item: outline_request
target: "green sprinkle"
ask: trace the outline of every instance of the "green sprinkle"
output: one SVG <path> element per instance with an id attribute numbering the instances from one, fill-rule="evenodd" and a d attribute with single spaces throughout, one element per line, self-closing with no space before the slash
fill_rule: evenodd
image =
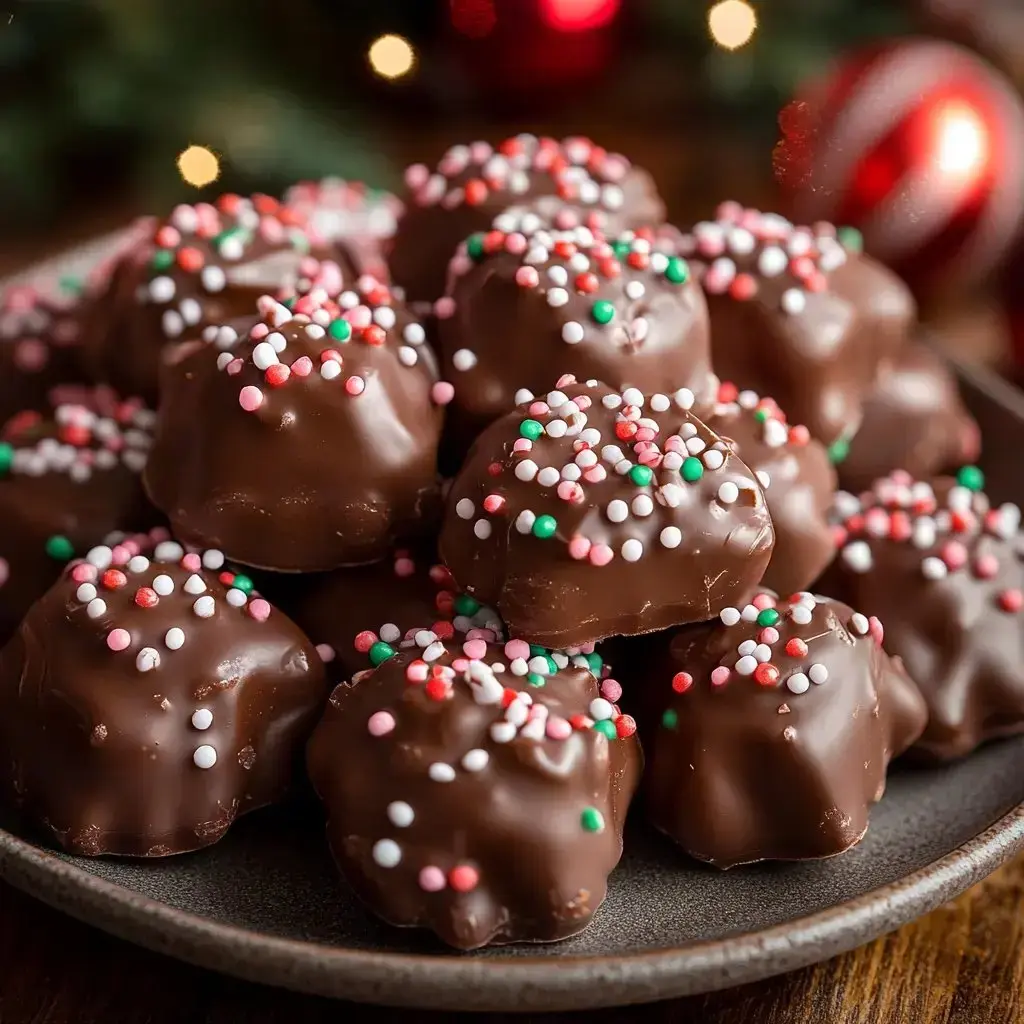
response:
<path id="1" fill-rule="evenodd" d="M 621 239 L 612 243 L 612 249 L 617 259 L 621 261 L 627 258 L 631 251 L 631 243 Z"/>
<path id="2" fill-rule="evenodd" d="M 535 536 L 542 539 L 549 539 L 554 535 L 557 529 L 557 521 L 553 516 L 547 515 L 542 515 L 537 517 L 532 527 L 532 531 Z"/>
<path id="3" fill-rule="evenodd" d="M 10 444 L 5 442 L 0 444 L 0 475 L 6 475 L 10 470 L 14 460 L 14 447 Z"/>
<path id="4" fill-rule="evenodd" d="M 605 719 L 594 723 L 593 729 L 601 733 L 609 740 L 615 740 L 617 737 L 616 727 L 611 719 Z"/>
<path id="5" fill-rule="evenodd" d="M 595 675 L 599 675 L 603 666 L 603 657 L 596 652 L 593 652 L 585 657 L 587 661 L 591 672 Z"/>
<path id="6" fill-rule="evenodd" d="M 850 441 L 844 438 L 840 438 L 831 444 L 828 449 L 828 454 L 830 461 L 834 464 L 840 464 L 846 459 L 849 453 L 850 445 Z"/>
<path id="7" fill-rule="evenodd" d="M 290 233 L 289 238 L 290 243 L 293 249 L 302 253 L 308 253 L 311 248 L 311 241 L 306 231 L 296 230 Z"/>
<path id="8" fill-rule="evenodd" d="M 84 282 L 82 278 L 72 275 L 63 275 L 58 280 L 58 285 L 60 290 L 68 294 L 76 296 L 82 294 L 84 287 Z"/>
<path id="9" fill-rule="evenodd" d="M 154 254 L 151 261 L 152 269 L 159 272 L 165 271 L 171 267 L 174 263 L 175 256 L 173 251 L 168 249 L 159 249 Z"/>
<path id="10" fill-rule="evenodd" d="M 539 656 L 543 657 L 548 654 L 548 649 L 540 645 L 530 644 L 529 647 L 531 657 L 535 657 Z"/>
<path id="11" fill-rule="evenodd" d="M 348 321 L 342 319 L 338 319 L 331 322 L 328 328 L 328 333 L 330 337 L 336 341 L 344 343 L 350 339 L 352 332 L 351 326 Z"/>
<path id="12" fill-rule="evenodd" d="M 702 462 L 697 458 L 693 456 L 689 456 L 683 462 L 681 469 L 681 475 L 686 482 L 692 483 L 701 479 L 704 473 L 704 467 Z"/>
<path id="13" fill-rule="evenodd" d="M 558 667 L 553 658 L 549 655 L 546 655 L 546 660 L 548 668 L 548 675 L 555 675 L 558 671 Z"/>
<path id="14" fill-rule="evenodd" d="M 292 310 L 297 302 L 297 296 L 290 296 L 281 300 L 282 305 L 284 305 L 287 309 Z"/>
<path id="15" fill-rule="evenodd" d="M 588 832 L 600 832 L 604 830 L 605 824 L 603 816 L 599 810 L 593 807 L 587 807 L 582 812 L 580 818 L 580 822 L 583 829 Z"/>
<path id="16" fill-rule="evenodd" d="M 470 235 L 466 242 L 467 253 L 471 259 L 478 263 L 484 256 L 484 235 L 481 233 Z"/>
<path id="17" fill-rule="evenodd" d="M 683 284 L 689 279 L 689 267 L 687 262 L 683 259 L 679 257 L 671 257 L 669 260 L 665 270 L 665 276 L 671 283 L 678 284 Z"/>
<path id="18" fill-rule="evenodd" d="M 755 410 L 754 419 L 759 423 L 764 423 L 768 420 L 769 416 L 768 410 L 763 408 Z"/>
<path id="19" fill-rule="evenodd" d="M 780 620 L 780 614 L 773 608 L 765 608 L 760 611 L 756 619 L 758 625 L 764 627 L 774 626 Z"/>
<path id="20" fill-rule="evenodd" d="M 535 442 L 544 432 L 544 426 L 537 420 L 528 418 L 521 422 L 519 429 L 520 436 Z"/>
<path id="21" fill-rule="evenodd" d="M 956 474 L 956 478 L 959 485 L 975 492 L 979 492 L 983 490 L 985 483 L 984 473 L 976 466 L 968 465 L 960 468 Z"/>
<path id="22" fill-rule="evenodd" d="M 376 641 L 370 648 L 368 654 L 370 662 L 374 667 L 378 666 L 395 655 L 397 653 L 391 645 L 383 641 Z"/>
<path id="23" fill-rule="evenodd" d="M 673 730 L 677 727 L 678 721 L 678 715 L 676 711 L 670 708 L 665 711 L 662 716 L 661 721 L 662 727 Z"/>
<path id="24" fill-rule="evenodd" d="M 232 581 L 232 586 L 246 594 L 251 594 L 254 589 L 254 584 L 251 578 L 241 574 L 237 574 Z"/>
<path id="25" fill-rule="evenodd" d="M 863 237 L 860 231 L 854 227 L 847 226 L 838 228 L 837 234 L 838 240 L 843 247 L 853 252 L 859 253 L 863 251 Z"/>
<path id="26" fill-rule="evenodd" d="M 74 549 L 71 543 L 66 537 L 59 535 L 54 535 L 47 540 L 45 546 L 45 550 L 48 556 L 59 561 L 67 561 L 74 555 Z"/>
<path id="27" fill-rule="evenodd" d="M 615 312 L 615 307 L 609 300 L 596 300 L 591 307 L 591 314 L 594 320 L 600 324 L 607 324 L 614 318 Z"/>
<path id="28" fill-rule="evenodd" d="M 546 683 L 545 679 L 541 674 L 530 672 L 526 677 L 529 685 L 536 687 L 543 687 Z"/>
<path id="29" fill-rule="evenodd" d="M 470 595 L 462 593 L 457 595 L 454 601 L 454 609 L 458 615 L 470 617 L 475 614 L 481 607 L 479 602 Z"/>
<path id="30" fill-rule="evenodd" d="M 651 481 L 653 477 L 653 472 L 648 466 L 640 465 L 636 465 L 630 469 L 629 474 L 631 481 L 638 486 L 647 486 Z"/>

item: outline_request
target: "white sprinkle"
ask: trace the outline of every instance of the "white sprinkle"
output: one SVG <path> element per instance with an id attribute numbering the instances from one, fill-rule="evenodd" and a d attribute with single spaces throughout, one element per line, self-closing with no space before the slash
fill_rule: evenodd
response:
<path id="1" fill-rule="evenodd" d="M 546 658 L 540 655 L 530 658 L 528 665 L 528 670 L 537 674 L 544 675 L 548 674 L 549 668 Z"/>
<path id="2" fill-rule="evenodd" d="M 170 301 L 174 298 L 176 291 L 176 286 L 174 280 L 167 276 L 157 276 L 149 283 L 149 296 L 151 300 L 156 303 L 165 303 Z"/>
<path id="3" fill-rule="evenodd" d="M 673 397 L 677 405 L 684 410 L 689 410 L 693 405 L 695 401 L 695 397 L 691 389 L 687 388 L 680 388 L 675 393 Z"/>
<path id="4" fill-rule="evenodd" d="M 744 676 L 748 676 L 752 674 L 757 667 L 758 663 L 754 657 L 748 655 L 740 658 L 737 662 L 734 668 L 737 674 Z"/>
<path id="5" fill-rule="evenodd" d="M 417 351 L 409 346 L 401 346 L 398 350 L 399 361 L 405 366 L 410 367 L 416 365 L 419 359 Z"/>
<path id="6" fill-rule="evenodd" d="M 192 298 L 185 298 L 180 302 L 179 309 L 182 317 L 186 325 L 194 325 L 200 322 L 202 318 L 202 308 L 198 301 Z"/>
<path id="7" fill-rule="evenodd" d="M 206 591 L 207 587 L 202 577 L 197 574 L 192 574 L 186 580 L 183 587 L 186 593 L 193 595 L 197 595 Z"/>
<path id="8" fill-rule="evenodd" d="M 733 504 L 738 498 L 739 494 L 739 490 L 735 483 L 726 480 L 718 489 L 718 500 L 724 504 Z"/>
<path id="9" fill-rule="evenodd" d="M 801 625 L 809 624 L 812 620 L 813 616 L 813 612 L 811 608 L 805 605 L 799 605 L 792 608 L 790 612 L 790 616 L 794 623 Z"/>
<path id="10" fill-rule="evenodd" d="M 611 522 L 620 523 L 626 520 L 629 514 L 629 508 L 625 501 L 619 499 L 615 499 L 608 503 L 606 510 L 606 515 Z"/>
<path id="11" fill-rule="evenodd" d="M 87 605 L 86 612 L 88 617 L 94 619 L 101 617 L 106 613 L 107 609 L 106 603 L 102 599 L 97 597 L 91 600 Z"/>
<path id="12" fill-rule="evenodd" d="M 88 553 L 86 557 L 86 561 L 97 568 L 103 570 L 110 566 L 112 559 L 112 551 L 110 547 L 105 545 L 101 545 L 92 548 Z"/>
<path id="13" fill-rule="evenodd" d="M 804 292 L 795 288 L 789 288 L 783 294 L 781 300 L 782 309 L 787 313 L 791 315 L 797 315 L 803 312 L 806 306 L 806 296 Z"/>
<path id="14" fill-rule="evenodd" d="M 757 470 L 755 474 L 763 489 L 769 488 L 771 481 L 770 475 L 767 471 L 761 470 Z"/>
<path id="15" fill-rule="evenodd" d="M 583 325 L 576 321 L 568 321 L 563 325 L 561 333 L 563 341 L 569 344 L 577 344 L 583 340 L 585 333 Z"/>
<path id="16" fill-rule="evenodd" d="M 668 526 L 663 529 L 660 534 L 660 541 L 663 546 L 670 549 L 674 549 L 680 545 L 682 538 L 682 533 L 676 526 Z"/>
<path id="17" fill-rule="evenodd" d="M 481 540 L 486 540 L 491 536 L 492 528 L 490 521 L 483 519 L 478 519 L 474 524 L 474 535 Z"/>
<path id="18" fill-rule="evenodd" d="M 752 639 L 747 639 L 740 643 L 737 648 L 737 653 L 741 656 L 753 655 L 758 645 L 756 640 Z"/>
<path id="19" fill-rule="evenodd" d="M 770 647 L 765 644 L 757 644 L 753 652 L 752 652 L 755 659 L 760 663 L 764 663 L 771 660 L 772 652 Z"/>
<path id="20" fill-rule="evenodd" d="M 732 607 L 725 607 L 720 613 L 720 621 L 726 626 L 733 626 L 740 622 L 741 616 L 739 609 Z"/>
<path id="21" fill-rule="evenodd" d="M 527 661 L 522 658 L 516 658 L 511 661 L 509 668 L 512 674 L 518 677 L 526 676 L 529 672 L 529 667 Z"/>
<path id="22" fill-rule="evenodd" d="M 562 419 L 553 419 L 545 426 L 545 433 L 552 438 L 559 438 L 565 436 L 568 431 L 568 425 L 566 421 Z"/>
<path id="23" fill-rule="evenodd" d="M 704 454 L 702 460 L 707 469 L 714 471 L 720 469 L 724 463 L 725 459 L 724 453 L 718 449 L 713 448 L 707 450 Z"/>
<path id="24" fill-rule="evenodd" d="M 809 681 L 807 676 L 800 671 L 789 676 L 785 682 L 790 691 L 797 694 L 806 692 L 809 688 Z"/>
<path id="25" fill-rule="evenodd" d="M 410 323 L 403 330 L 403 339 L 410 345 L 417 346 L 423 344 L 426 336 L 424 328 L 418 323 Z"/>
<path id="26" fill-rule="evenodd" d="M 921 568 L 923 574 L 925 578 L 933 581 L 944 578 L 948 573 L 946 564 L 938 557 L 931 556 L 926 558 L 922 561 Z"/>
<path id="27" fill-rule="evenodd" d="M 93 600 L 97 595 L 96 587 L 90 583 L 82 583 L 76 592 L 76 597 L 78 601 L 87 604 Z"/>
<path id="28" fill-rule="evenodd" d="M 422 659 L 429 662 L 436 660 L 442 656 L 445 652 L 445 647 L 441 641 L 436 641 L 424 649 L 421 655 Z"/>
<path id="29" fill-rule="evenodd" d="M 916 549 L 923 550 L 932 547 L 936 539 L 936 523 L 931 517 L 923 517 L 915 520 L 912 531 L 911 542 Z"/>
<path id="30" fill-rule="evenodd" d="M 213 597 L 207 595 L 197 599 L 193 606 L 193 610 L 196 615 L 201 618 L 211 618 L 215 613 L 215 602 Z"/>
<path id="31" fill-rule="evenodd" d="M 468 520 L 474 517 L 475 511 L 475 506 L 472 500 L 468 498 L 462 498 L 457 503 L 455 507 L 456 513 L 461 519 Z"/>
<path id="32" fill-rule="evenodd" d="M 184 556 L 184 551 L 179 543 L 172 541 L 164 541 L 157 545 L 154 551 L 154 559 L 159 562 L 173 563 L 178 561 Z"/>
<path id="33" fill-rule="evenodd" d="M 561 476 L 560 470 L 553 467 L 545 467 L 538 472 L 536 479 L 537 483 L 541 486 L 546 487 L 551 487 L 555 486 L 559 483 Z"/>
<path id="34" fill-rule="evenodd" d="M 381 640 L 387 643 L 393 643 L 399 640 L 402 635 L 400 628 L 395 623 L 385 623 L 380 627 L 379 634 Z"/>
<path id="35" fill-rule="evenodd" d="M 474 352 L 468 349 L 463 348 L 456 351 L 452 357 L 452 362 L 455 369 L 459 371 L 467 371 L 473 368 L 477 362 L 477 358 Z"/>
<path id="36" fill-rule="evenodd" d="M 140 650 L 136 659 L 136 666 L 139 672 L 147 672 L 159 666 L 160 662 L 160 656 L 158 651 L 151 647 L 145 647 Z"/>
<path id="37" fill-rule="evenodd" d="M 560 307 L 566 304 L 569 298 L 568 293 L 564 288 L 556 287 L 549 290 L 546 295 L 546 300 L 549 306 L 554 307 Z"/>
<path id="38" fill-rule="evenodd" d="M 326 359 L 320 366 L 320 374 L 323 379 L 328 380 L 336 379 L 342 373 L 342 366 L 337 360 L 331 359 Z"/>
<path id="39" fill-rule="evenodd" d="M 522 534 L 527 534 L 531 532 L 537 516 L 530 510 L 523 510 L 517 517 L 515 521 L 515 526 L 517 531 Z"/>
<path id="40" fill-rule="evenodd" d="M 213 265 L 207 265 L 201 272 L 200 277 L 202 285 L 207 292 L 216 293 L 222 290 L 226 284 L 226 275 L 221 267 Z"/>
<path id="41" fill-rule="evenodd" d="M 611 703 L 605 698 L 599 697 L 591 701 L 588 709 L 590 717 L 597 721 L 601 721 L 609 719 L 614 715 L 614 709 Z"/>
<path id="42" fill-rule="evenodd" d="M 248 598 L 244 591 L 233 587 L 227 590 L 225 597 L 227 603 L 232 607 L 238 608 L 243 607 L 247 604 Z"/>
<path id="43" fill-rule="evenodd" d="M 653 501 L 647 493 L 636 495 L 631 504 L 633 515 L 643 518 L 653 513 L 654 505 Z"/>
<path id="44" fill-rule="evenodd" d="M 473 772 L 478 772 L 483 770 L 487 765 L 489 761 L 489 754 L 485 750 L 478 748 L 474 748 L 466 753 L 462 759 L 462 766 L 466 771 Z"/>
<path id="45" fill-rule="evenodd" d="M 633 301 L 638 300 L 644 296 L 646 290 L 644 284 L 638 280 L 631 280 L 626 284 L 625 291 L 626 296 Z"/>
<path id="46" fill-rule="evenodd" d="M 133 573 L 139 573 L 144 572 L 148 569 L 150 564 L 149 559 L 141 555 L 135 555 L 127 563 L 127 570 Z"/>
<path id="47" fill-rule="evenodd" d="M 490 730 L 491 738 L 497 743 L 506 743 L 515 738 L 516 732 L 516 726 L 509 721 L 493 723 Z"/>
<path id="48" fill-rule="evenodd" d="M 635 406 L 639 408 L 644 405 L 644 395 L 638 388 L 628 388 L 623 391 L 622 396 L 624 402 L 629 405 Z"/>
<path id="49" fill-rule="evenodd" d="M 743 621 L 750 622 L 755 622 L 759 614 L 759 610 L 754 604 L 746 604 L 741 611 L 741 617 Z"/>
<path id="50" fill-rule="evenodd" d="M 391 307 L 385 306 L 380 306 L 375 309 L 373 313 L 373 319 L 375 323 L 386 331 L 394 327 L 396 320 L 396 316 L 395 312 Z"/>
<path id="51" fill-rule="evenodd" d="M 217 758 L 217 753 L 213 746 L 207 745 L 201 745 L 194 751 L 193 758 L 194 764 L 201 769 L 207 769 L 211 768 L 216 764 Z"/>
<path id="52" fill-rule="evenodd" d="M 257 368 L 261 370 L 267 370 L 268 368 L 277 364 L 278 360 L 277 354 L 272 346 L 264 340 L 255 346 L 252 353 L 252 359 Z"/>
<path id="53" fill-rule="evenodd" d="M 387 805 L 387 815 L 392 824 L 400 828 L 405 828 L 411 825 L 414 820 L 415 816 L 413 809 L 407 802 L 401 801 L 394 801 Z"/>
<path id="54" fill-rule="evenodd" d="M 620 550 L 621 556 L 628 562 L 636 562 L 643 556 L 643 546 L 640 540 L 631 538 L 623 543 Z"/>
<path id="55" fill-rule="evenodd" d="M 565 268 L 558 265 L 550 267 L 547 271 L 547 276 L 554 285 L 561 286 L 566 285 L 568 278 L 568 274 Z"/>
<path id="56" fill-rule="evenodd" d="M 209 729 L 213 722 L 214 717 L 212 711 L 206 708 L 200 708 L 195 711 L 191 718 L 191 722 L 194 728 L 201 731 Z"/>
<path id="57" fill-rule="evenodd" d="M 866 573 L 871 569 L 873 562 L 871 550 L 867 543 L 863 541 L 855 541 L 843 547 L 842 558 L 847 567 L 857 573 Z"/>
<path id="58" fill-rule="evenodd" d="M 854 633 L 862 636 L 867 634 L 869 630 L 869 623 L 867 618 L 861 613 L 854 613 L 851 618 L 850 624 L 851 628 Z"/>
<path id="59" fill-rule="evenodd" d="M 182 629 L 178 627 L 172 627 L 166 633 L 164 639 L 165 646 L 171 650 L 178 650 L 183 646 L 185 639 L 185 635 Z"/>
<path id="60" fill-rule="evenodd" d="M 386 868 L 393 868 L 400 863 L 402 856 L 401 849 L 395 841 L 390 839 L 383 839 L 376 842 L 372 849 L 372 855 L 375 862 L 380 866 Z"/>
<path id="61" fill-rule="evenodd" d="M 776 246 L 768 246 L 763 249 L 758 260 L 758 269 L 764 277 L 775 277 L 782 273 L 788 266 L 789 260 L 784 250 Z"/>
<path id="62" fill-rule="evenodd" d="M 216 571 L 223 567 L 225 560 L 224 553 L 217 549 L 207 549 L 202 556 L 202 563 L 205 568 L 209 570 Z"/>
<path id="63" fill-rule="evenodd" d="M 533 393 L 527 389 L 521 388 L 516 391 L 514 398 L 515 405 L 521 405 L 532 401 L 535 397 Z"/>
<path id="64" fill-rule="evenodd" d="M 154 578 L 152 585 L 154 591 L 161 597 L 168 596 L 174 592 L 175 587 L 173 579 L 169 576 L 165 574 L 160 574 Z"/>
<path id="65" fill-rule="evenodd" d="M 517 479 L 526 482 L 532 481 L 537 474 L 538 470 L 537 464 L 529 459 L 524 459 L 516 465 L 514 473 Z"/>
<path id="66" fill-rule="evenodd" d="M 814 663 L 809 668 L 807 674 L 812 682 L 819 685 L 825 683 L 829 677 L 829 673 L 827 667 L 821 663 Z"/>
<path id="67" fill-rule="evenodd" d="M 441 762 L 433 762 L 428 769 L 428 774 L 431 780 L 438 782 L 450 782 L 454 780 L 456 776 L 455 770 L 448 764 Z"/>

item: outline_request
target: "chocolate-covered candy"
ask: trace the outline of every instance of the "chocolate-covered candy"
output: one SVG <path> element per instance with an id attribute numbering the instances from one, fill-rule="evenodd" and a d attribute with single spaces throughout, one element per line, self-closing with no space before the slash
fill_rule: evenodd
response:
<path id="1" fill-rule="evenodd" d="M 762 860 L 793 860 L 832 856 L 852 847 L 866 834 L 869 807 L 883 795 L 888 762 L 912 744 L 926 724 L 923 699 L 899 662 L 882 651 L 882 625 L 836 601 L 803 593 L 782 601 L 762 592 L 743 608 L 724 608 L 718 622 L 666 634 L 647 675 L 657 713 L 644 740 L 647 763 L 644 786 L 649 819 L 692 856 L 721 868 Z"/>
<path id="2" fill-rule="evenodd" d="M 717 210 L 717 220 L 700 222 L 680 238 L 680 250 L 705 288 L 710 313 L 713 365 L 721 378 L 774 397 L 795 421 L 806 425 L 813 436 L 828 446 L 851 437 L 862 420 L 862 405 L 886 362 L 901 349 L 916 310 L 909 291 L 897 277 L 859 251 L 859 236 L 823 223 L 798 228 L 779 216 L 725 203 Z"/>
<path id="3" fill-rule="evenodd" d="M 185 554 L 179 544 L 164 541 L 148 558 L 132 543 L 94 549 L 84 561 L 75 563 L 33 608 L 0 658 L 0 786 L 24 813 L 69 852 L 88 855 L 165 856 L 205 847 L 219 840 L 238 816 L 280 799 L 288 789 L 302 749 L 327 695 L 323 668 L 312 645 L 292 622 L 252 591 L 252 581 L 225 568 L 222 553 Z"/>
<path id="4" fill-rule="evenodd" d="M 121 401 L 106 388 L 65 388 L 60 402 L 45 416 L 31 410 L 13 417 L 0 434 L 0 644 L 8 638 L 29 608 L 59 576 L 62 566 L 74 556 L 80 557 L 114 531 L 145 531 L 160 518 L 145 497 L 140 477 L 151 444 L 154 415 L 137 401 Z"/>
<path id="5" fill-rule="evenodd" d="M 980 437 L 978 426 L 963 405 L 955 376 L 940 356 L 926 345 L 914 342 L 897 356 L 891 367 L 883 374 L 865 402 L 863 420 L 846 453 L 837 463 L 841 487 L 855 493 L 870 488 L 876 480 L 896 470 L 905 470 L 917 479 L 929 479 L 939 474 L 976 461 L 980 450 Z"/>
<path id="6" fill-rule="evenodd" d="M 1024 604 L 1024 547 L 1019 529 L 1020 511 L 1014 504 L 993 508 L 978 489 L 982 482 L 979 471 L 970 466 L 960 472 L 960 484 L 946 478 L 933 485 L 898 472 L 876 483 L 874 489 L 858 498 L 841 491 L 835 505 L 838 554 L 822 585 L 867 613 L 879 616 L 886 624 L 885 649 L 901 657 L 928 704 L 929 724 L 915 749 L 930 759 L 949 759 L 965 755 L 987 739 L 1024 731 L 1024 632 L 1021 615 Z"/>
<path id="7" fill-rule="evenodd" d="M 735 386 L 727 382 L 719 387 L 716 403 L 701 415 L 709 429 L 723 438 L 757 477 L 763 488 L 775 535 L 775 545 L 771 561 L 762 579 L 763 585 L 784 595 L 800 591 L 814 582 L 832 558 L 834 548 L 828 517 L 836 485 L 836 475 L 823 446 L 811 438 L 805 426 L 788 424 L 784 413 L 772 399 L 759 397 L 754 391 L 738 391 Z"/>
<path id="8" fill-rule="evenodd" d="M 630 234 L 608 241 L 585 228 L 562 231 L 539 230 L 527 237 L 511 214 L 498 219 L 503 229 L 469 237 L 451 263 L 448 295 L 434 304 L 443 377 L 454 386 L 449 428 L 460 454 L 486 426 L 534 393 L 541 393 L 564 372 L 582 379 L 597 378 L 617 389 L 635 387 L 646 393 L 671 393 L 684 386 L 698 393 L 705 387 L 711 365 L 706 302 L 684 259 L 659 246 L 652 233 Z"/>
<path id="9" fill-rule="evenodd" d="M 471 640 L 457 634 L 443 641 L 424 631 L 373 671 L 337 688 L 308 748 L 309 773 L 328 813 L 328 838 L 341 871 L 371 909 L 391 924 L 429 928 L 450 945 L 469 950 L 489 943 L 555 941 L 585 929 L 605 897 L 607 877 L 620 858 L 622 827 L 639 772 L 640 756 L 633 722 L 600 694 L 586 658 L 555 653 L 533 654 L 524 641 L 494 642 L 494 634 L 484 629 Z"/>
<path id="10" fill-rule="evenodd" d="M 226 193 L 215 204 L 179 205 L 164 222 L 152 221 L 136 231 L 113 268 L 107 289 L 92 302 L 84 340 L 86 365 L 94 377 L 127 394 L 139 394 L 156 405 L 161 355 L 167 343 L 198 337 L 203 329 L 250 313 L 260 295 L 275 291 L 300 277 L 303 258 L 310 252 L 327 258 L 332 252 L 324 245 L 316 246 L 300 213 L 267 196 L 242 197 Z M 351 276 L 359 268 L 345 267 Z"/>
<path id="11" fill-rule="evenodd" d="M 0 426 L 17 413 L 27 409 L 44 411 L 48 408 L 49 392 L 56 386 L 82 380 L 79 361 L 80 321 L 77 307 L 79 291 L 77 282 L 62 280 L 42 290 L 28 286 L 13 286 L 0 293 Z"/>
<path id="12" fill-rule="evenodd" d="M 181 346 L 165 366 L 157 437 L 144 481 L 155 504 L 165 511 L 182 542 L 219 548 L 235 561 L 262 568 L 306 572 L 384 559 L 398 539 L 418 533 L 437 493 L 436 454 L 442 415 L 435 399 L 433 364 L 421 329 L 381 284 L 361 278 L 358 290 L 344 291 L 335 302 L 317 291 L 295 301 L 293 311 L 267 297 L 260 301 L 261 317 L 220 328 L 215 341 Z"/>
<path id="13" fill-rule="evenodd" d="M 710 618 L 758 584 L 772 554 L 773 532 L 761 485 L 725 442 L 689 412 L 694 396 L 685 388 L 670 396 L 617 391 L 593 380 L 581 385 L 568 375 L 548 395 L 523 405 L 488 428 L 477 441 L 449 493 L 439 549 L 459 588 L 499 611 L 514 636 L 551 647 L 567 647 L 619 634 L 637 634 Z"/>
<path id="14" fill-rule="evenodd" d="M 649 174 L 620 155 L 610 153 L 585 138 L 552 139 L 521 135 L 503 141 L 495 148 L 483 141 L 451 147 L 433 171 L 421 163 L 406 169 L 405 211 L 400 219 L 389 261 L 395 281 L 405 288 L 408 300 L 432 302 L 445 291 L 445 267 L 459 243 L 475 232 L 488 230 L 497 216 L 509 206 L 529 207 L 550 223 L 569 227 L 574 220 L 607 234 L 662 221 L 665 209 Z"/>

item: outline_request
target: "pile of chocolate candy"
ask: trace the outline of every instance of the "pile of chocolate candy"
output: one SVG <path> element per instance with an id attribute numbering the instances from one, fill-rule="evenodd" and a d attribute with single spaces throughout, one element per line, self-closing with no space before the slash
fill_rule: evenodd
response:
<path id="1" fill-rule="evenodd" d="M 0 631 L 0 793 L 53 842 L 79 855 L 166 856 L 215 843 L 239 815 L 286 797 L 303 762 L 328 814 L 328 841 L 342 873 L 372 910 L 394 925 L 426 927 L 455 947 L 564 938 L 586 927 L 603 900 L 634 793 L 644 792 L 642 815 L 692 856 L 717 866 L 838 855 L 863 838 L 893 757 L 958 758 L 995 736 L 1024 731 L 1023 604 L 1019 510 L 989 505 L 976 461 L 980 439 L 945 365 L 915 339 L 915 308 L 902 282 L 861 252 L 857 233 L 726 204 L 684 231 L 669 225 L 650 175 L 586 139 L 521 137 L 452 147 L 435 168 L 411 166 L 401 200 L 337 181 L 297 186 L 284 197 L 227 195 L 137 226 L 113 261 L 83 288 L 9 291 L 0 304 Z"/>

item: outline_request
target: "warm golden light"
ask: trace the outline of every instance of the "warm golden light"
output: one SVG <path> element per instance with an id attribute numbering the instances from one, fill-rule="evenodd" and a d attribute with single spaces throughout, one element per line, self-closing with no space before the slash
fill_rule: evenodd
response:
<path id="1" fill-rule="evenodd" d="M 941 109 L 938 115 L 939 134 L 937 158 L 937 167 L 945 175 L 968 178 L 976 174 L 981 168 L 987 158 L 988 142 L 985 126 L 975 111 L 962 104 L 951 104 Z"/>
<path id="2" fill-rule="evenodd" d="M 718 45 L 730 50 L 738 49 L 750 41 L 757 29 L 757 16 L 752 6 L 745 0 L 723 0 L 712 7 L 708 14 L 708 25 L 711 36 Z"/>
<path id="3" fill-rule="evenodd" d="M 409 42 L 403 37 L 393 34 L 387 34 L 376 39 L 369 49 L 368 58 L 372 69 L 379 76 L 389 79 L 402 77 L 411 71 L 415 63 L 415 53 Z"/>
<path id="4" fill-rule="evenodd" d="M 210 184 L 218 178 L 220 171 L 219 159 L 209 148 L 193 145 L 179 154 L 177 164 L 179 172 L 185 182 L 195 187 L 200 188 Z"/>

